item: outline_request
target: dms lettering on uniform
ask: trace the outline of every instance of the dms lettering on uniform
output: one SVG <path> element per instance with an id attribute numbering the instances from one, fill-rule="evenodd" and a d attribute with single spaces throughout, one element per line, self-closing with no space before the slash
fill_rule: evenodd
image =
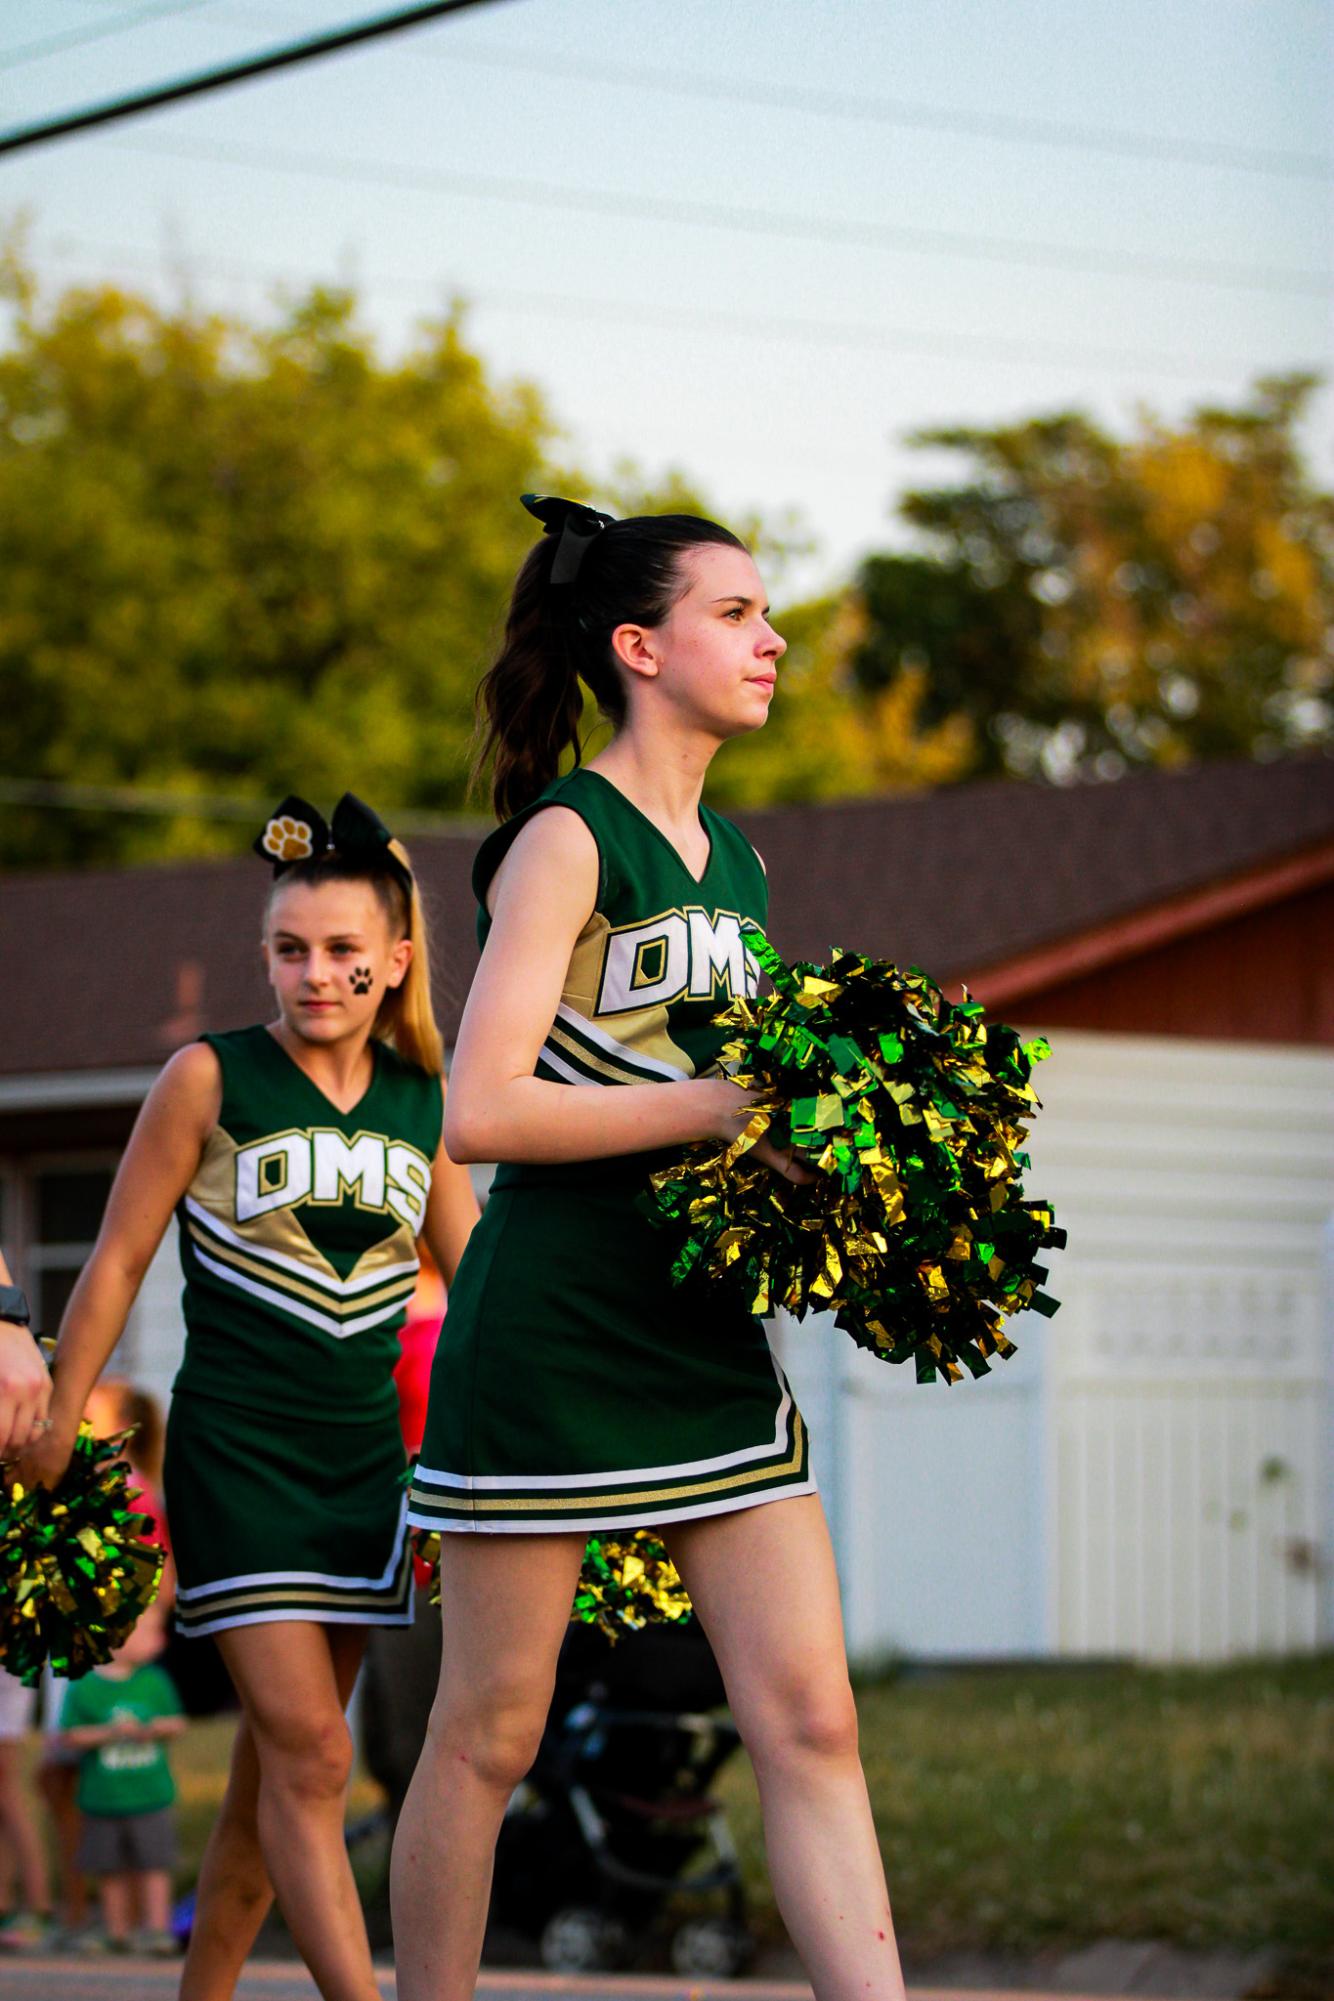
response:
<path id="1" fill-rule="evenodd" d="M 757 995 L 759 982 L 758 963 L 745 945 L 740 914 L 694 906 L 666 912 L 643 923 L 612 932 L 607 937 L 595 1014 L 599 1017 L 671 1003 L 685 996 L 707 1000 Z"/>
<path id="2" fill-rule="evenodd" d="M 334 1205 L 350 1193 L 359 1208 L 379 1213 L 390 1212 L 419 1233 L 424 1219 L 430 1179 L 430 1163 L 412 1147 L 377 1134 L 361 1132 L 351 1139 L 335 1129 L 306 1129 L 268 1137 L 237 1151 L 235 1212 L 238 1223 L 306 1203 Z"/>

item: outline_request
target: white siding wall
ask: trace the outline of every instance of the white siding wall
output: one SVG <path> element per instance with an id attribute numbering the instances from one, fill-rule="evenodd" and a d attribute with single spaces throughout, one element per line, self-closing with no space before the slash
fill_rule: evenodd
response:
<path id="1" fill-rule="evenodd" d="M 1038 1079 L 1045 1106 L 1033 1132 L 1030 1192 L 1052 1199 L 1071 1236 L 1067 1252 L 1053 1256 L 1051 1287 L 1064 1304 L 1051 1323 L 1029 1316 L 1012 1323 L 1020 1354 L 978 1383 L 918 1388 L 907 1373 L 858 1354 L 846 1338 L 816 1325 L 781 1332 L 779 1342 L 809 1410 L 840 1560 L 851 1651 L 864 1660 L 901 1650 L 921 1655 L 1108 1654 L 1187 1661 L 1313 1647 L 1334 1637 L 1330 1584 L 1334 1553 L 1334 1476 L 1331 1471 L 1330 1217 L 1334 1216 L 1334 1054 L 1062 1031 Z"/>
<path id="2" fill-rule="evenodd" d="M 1033 1185 L 1055 1201 L 1072 1234 L 1056 1288 L 1066 1302 L 1049 1335 L 1055 1462 L 1055 1640 L 1061 1652 L 1198 1660 L 1315 1646 L 1328 1629 L 1331 1344 L 1325 1249 L 1334 1200 L 1334 1057 L 1321 1052 L 1063 1033 L 1043 1084 L 1047 1107 L 1035 1130 Z"/>
<path id="3" fill-rule="evenodd" d="M 1021 1336 L 1020 1352 L 981 1381 L 919 1387 L 911 1367 L 893 1367 L 859 1350 L 826 1316 L 799 1327 L 784 1325 L 777 1342 L 811 1430 L 814 1467 L 831 1523 L 841 1576 L 849 1650 L 864 1665 L 895 1655 L 984 1657 L 1033 1656 L 1047 1645 L 1043 1549 L 1046 1513 L 1043 1438 L 1042 1322 Z"/>
<path id="4" fill-rule="evenodd" d="M 110 1367 L 118 1374 L 123 1374 L 167 1402 L 171 1384 L 180 1362 L 184 1341 L 184 1324 L 180 1304 L 182 1286 L 177 1227 L 174 1220 L 169 1226 L 142 1285 Z"/>

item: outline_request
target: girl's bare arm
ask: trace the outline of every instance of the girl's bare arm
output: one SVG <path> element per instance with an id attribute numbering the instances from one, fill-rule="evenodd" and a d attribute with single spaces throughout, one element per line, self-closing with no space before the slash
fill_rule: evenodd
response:
<path id="1" fill-rule="evenodd" d="M 556 1014 L 573 946 L 595 906 L 598 874 L 597 844 L 581 819 L 568 809 L 552 806 L 523 828 L 496 875 L 491 929 L 460 1029 L 445 1117 L 445 1142 L 454 1161 L 496 1160 L 558 1163 L 608 1157 L 703 1139 L 733 1137 L 743 1129 L 749 1104 L 748 1096 L 723 1078 L 613 1087 L 558 1084 L 533 1076 L 537 1057 Z"/>
<path id="2" fill-rule="evenodd" d="M 74 1288 L 61 1325 L 50 1411 L 53 1427 L 27 1449 L 18 1472 L 26 1484 L 56 1485 L 67 1465 L 87 1397 L 122 1332 L 136 1294 L 179 1201 L 196 1172 L 203 1147 L 217 1120 L 221 1101 L 221 1073 L 216 1055 L 206 1044 L 192 1044 L 172 1057 L 156 1080 L 141 1109 L 114 1182 L 96 1245 Z"/>
<path id="3" fill-rule="evenodd" d="M 422 1236 L 447 1286 L 452 1285 L 468 1236 L 481 1213 L 467 1168 L 451 1160 L 442 1141 L 432 1166 L 430 1191 L 422 1232 Z"/>

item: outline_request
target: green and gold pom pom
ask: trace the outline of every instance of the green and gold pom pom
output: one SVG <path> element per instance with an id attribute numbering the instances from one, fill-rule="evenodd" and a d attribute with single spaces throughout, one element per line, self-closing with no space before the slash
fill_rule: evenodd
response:
<path id="1" fill-rule="evenodd" d="M 672 1276 L 679 1284 L 695 1273 L 735 1284 L 753 1313 L 830 1311 L 859 1345 L 896 1364 L 912 1359 L 920 1382 L 987 1373 L 990 1358 L 1015 1352 L 1001 1323 L 1023 1307 L 1050 1316 L 1059 1304 L 1040 1289 L 1048 1274 L 1036 1254 L 1065 1242 L 1048 1203 L 1024 1199 L 1022 1141 L 1039 1103 L 1029 1077 L 1049 1045 L 984 1018 L 980 1002 L 950 1003 L 925 973 L 838 951 L 827 968 L 786 964 L 753 925 L 746 938 L 775 990 L 761 999 L 738 999 L 716 1020 L 730 1031 L 721 1062 L 734 1081 L 760 1095 L 753 1117 L 731 1145 L 699 1144 L 653 1176 L 642 1206 L 680 1241 Z M 817 1171 L 810 1184 L 791 1183 L 754 1158 L 750 1149 L 766 1132 Z"/>
<path id="2" fill-rule="evenodd" d="M 571 1622 L 595 1626 L 613 1643 L 625 1632 L 639 1631 L 650 1624 L 680 1624 L 691 1617 L 692 1607 L 683 1583 L 659 1538 L 643 1529 L 591 1537 L 587 1543 L 570 1615 Z M 430 1531 L 416 1533 L 416 1554 L 432 1570 L 431 1603 L 440 1603 L 439 1562 L 440 1535 Z"/>
<path id="3" fill-rule="evenodd" d="M 74 1679 L 109 1660 L 156 1596 L 164 1562 L 164 1551 L 141 1538 L 151 1521 L 133 1510 L 127 1480 L 131 1469 L 120 1454 L 130 1432 L 98 1439 L 86 1423 L 81 1425 L 67 1472 L 56 1490 L 26 1489 L 15 1481 L 0 1498 L 0 1664 L 28 1686 L 35 1685 L 48 1659 L 57 1675 Z"/>
<path id="4" fill-rule="evenodd" d="M 692 1606 L 684 1585 L 663 1544 L 649 1531 L 641 1530 L 591 1537 L 587 1543 L 571 1616 L 572 1621 L 598 1627 L 613 1642 L 625 1631 L 638 1631 L 651 1624 L 679 1624 L 691 1617 Z"/>

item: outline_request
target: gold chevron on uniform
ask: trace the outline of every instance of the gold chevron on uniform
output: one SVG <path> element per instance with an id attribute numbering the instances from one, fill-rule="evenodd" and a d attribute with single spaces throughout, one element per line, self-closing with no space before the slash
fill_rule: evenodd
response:
<path id="1" fill-rule="evenodd" d="M 442 1123 L 441 1082 L 372 1040 L 372 1083 L 356 1107 L 344 1114 L 321 1092 L 266 1026 L 207 1036 L 222 1069 L 221 1113 L 178 1210 L 187 1339 L 173 1393 L 165 1479 L 178 1574 L 177 1621 L 187 1634 L 288 1618 L 349 1623 L 404 1623 L 410 1616 L 411 1572 L 402 1489 L 404 1462 L 393 1373 L 399 1354 L 398 1334 L 419 1273 L 417 1250 Z"/>

